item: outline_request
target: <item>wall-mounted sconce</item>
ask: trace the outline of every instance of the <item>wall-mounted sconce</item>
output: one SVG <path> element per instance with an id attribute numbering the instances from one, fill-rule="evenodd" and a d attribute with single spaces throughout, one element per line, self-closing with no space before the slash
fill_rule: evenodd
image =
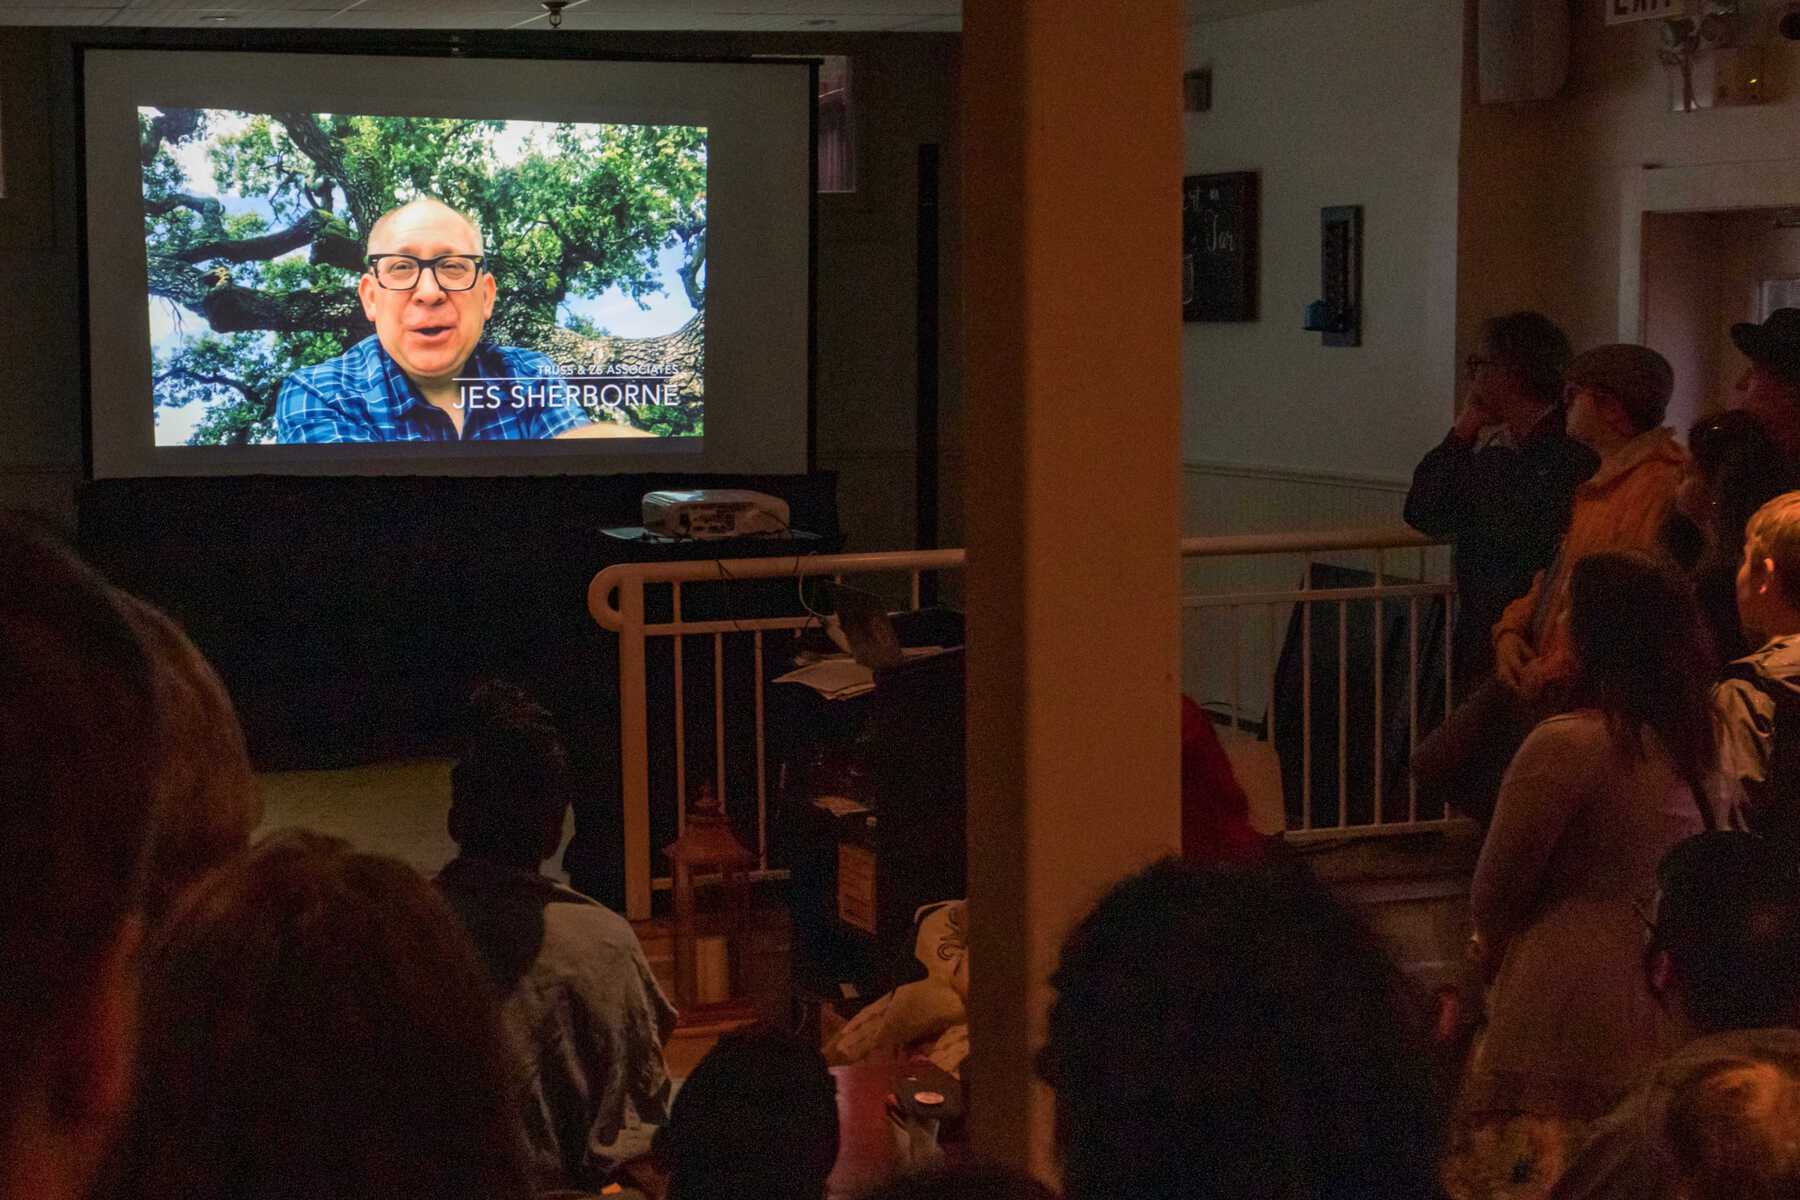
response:
<path id="1" fill-rule="evenodd" d="M 1362 206 L 1350 205 L 1321 208 L 1321 298 L 1305 307 L 1303 330 L 1322 333 L 1322 344 L 1329 347 L 1360 346 L 1362 251 Z"/>
<path id="2" fill-rule="evenodd" d="M 1212 70 L 1210 66 L 1185 72 L 1182 78 L 1184 112 L 1201 113 L 1210 111 L 1212 104 Z"/>
<path id="3" fill-rule="evenodd" d="M 1318 300 L 1306 305 L 1303 321 L 1303 330 L 1308 332 L 1339 333 L 1348 328 L 1348 314 L 1324 300 Z"/>

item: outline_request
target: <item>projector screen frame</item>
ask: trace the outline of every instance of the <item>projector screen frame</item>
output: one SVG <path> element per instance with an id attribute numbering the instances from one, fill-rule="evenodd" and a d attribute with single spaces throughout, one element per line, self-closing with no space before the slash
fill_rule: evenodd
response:
<path id="1" fill-rule="evenodd" d="M 817 83 L 821 60 L 816 54 L 693 54 L 625 51 L 585 35 L 466 31 L 373 31 L 313 33 L 296 42 L 293 31 L 264 30 L 223 33 L 180 29 L 87 31 L 68 40 L 73 117 L 71 133 L 77 261 L 83 478 L 230 475 L 536 475 L 650 472 L 740 473 L 745 470 L 817 470 L 818 301 Z M 803 462 L 740 461 L 671 439 L 633 441 L 629 455 L 612 449 L 607 442 L 519 442 L 421 443 L 398 449 L 395 443 L 328 447 L 334 452 L 326 458 L 295 456 L 302 446 L 271 446 L 240 449 L 235 463 L 193 461 L 198 468 L 96 473 L 95 396 L 87 77 L 88 55 L 96 51 L 165 52 L 382 57 L 482 62 L 576 62 L 602 68 L 616 64 L 807 68 L 806 134 Z M 176 453 L 207 452 L 207 447 L 163 447 Z"/>

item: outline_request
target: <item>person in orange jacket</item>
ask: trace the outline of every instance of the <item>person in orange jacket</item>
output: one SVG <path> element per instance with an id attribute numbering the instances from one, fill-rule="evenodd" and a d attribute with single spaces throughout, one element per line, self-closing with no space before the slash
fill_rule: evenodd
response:
<path id="1" fill-rule="evenodd" d="M 1654 350 L 1634 344 L 1599 346 L 1576 357 L 1565 373 L 1569 434 L 1600 455 L 1599 469 L 1576 489 L 1569 523 L 1551 566 L 1538 574 L 1530 590 L 1507 607 L 1492 631 L 1496 671 L 1494 679 L 1477 690 L 1418 748 L 1412 763 L 1422 800 L 1428 795 L 1481 821 L 1489 816 L 1502 772 L 1537 719 L 1563 708 L 1574 665 L 1569 636 L 1569 579 L 1576 561 L 1603 550 L 1661 550 L 1661 532 L 1682 480 L 1687 456 L 1670 429 L 1661 426 L 1675 382 L 1670 364 Z"/>

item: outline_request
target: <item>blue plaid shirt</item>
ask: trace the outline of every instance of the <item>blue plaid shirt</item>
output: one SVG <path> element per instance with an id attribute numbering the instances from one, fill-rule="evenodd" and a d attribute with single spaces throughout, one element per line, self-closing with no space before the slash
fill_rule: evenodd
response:
<path id="1" fill-rule="evenodd" d="M 427 402 L 373 334 L 334 359 L 293 372 L 283 383 L 276 407 L 277 441 L 286 444 L 359 443 L 401 441 L 454 441 L 460 438 L 449 414 Z M 522 404 L 512 397 L 513 381 L 559 380 L 550 358 L 533 350 L 495 346 L 482 340 L 458 373 L 458 378 L 478 387 L 480 381 L 496 381 L 466 413 L 460 440 L 545 439 L 591 422 L 579 404 L 553 405 L 530 395 L 531 384 L 519 382 L 526 393 Z"/>

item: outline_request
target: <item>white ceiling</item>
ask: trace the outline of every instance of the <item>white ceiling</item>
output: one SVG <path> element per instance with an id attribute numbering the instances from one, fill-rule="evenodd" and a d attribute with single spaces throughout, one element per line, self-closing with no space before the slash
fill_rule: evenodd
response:
<path id="1" fill-rule="evenodd" d="M 0 25 L 67 25 L 132 27 L 394 29 L 491 29 L 543 27 L 544 13 L 537 0 L 0 0 Z M 874 31 L 941 32 L 960 29 L 960 0 L 569 0 L 562 27 L 571 30 Z"/>
<path id="2" fill-rule="evenodd" d="M 536 0 L 0 0 L 0 25 L 233 28 L 428 29 L 543 28 L 544 13 Z M 569 0 L 562 28 L 577 30 L 679 30 L 843 32 L 954 32 L 960 29 L 962 0 Z M 1316 0 L 1187 0 L 1189 22 L 1200 23 Z"/>

